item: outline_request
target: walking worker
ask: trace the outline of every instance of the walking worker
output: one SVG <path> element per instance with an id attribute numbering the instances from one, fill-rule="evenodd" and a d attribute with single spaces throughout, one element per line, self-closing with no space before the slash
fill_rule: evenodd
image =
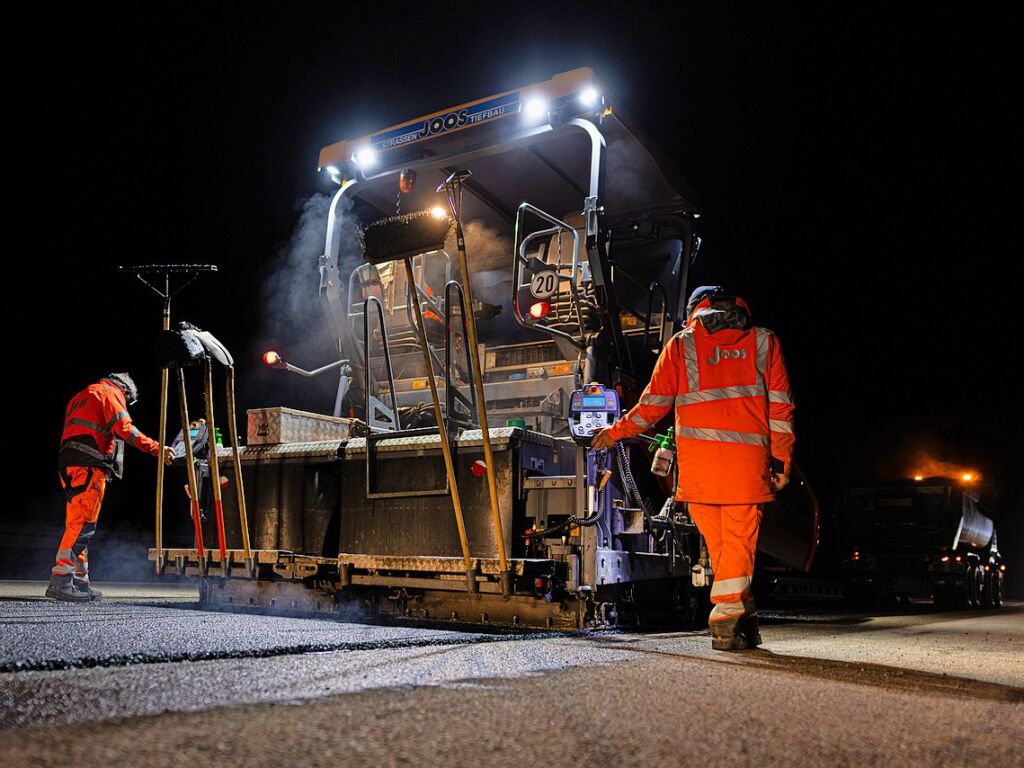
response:
<path id="1" fill-rule="evenodd" d="M 132 423 L 126 409 L 137 400 L 137 386 L 127 373 L 112 373 L 75 395 L 67 406 L 58 462 L 59 474 L 66 499 L 66 523 L 46 593 L 48 597 L 71 602 L 85 602 L 98 599 L 101 594 L 89 586 L 87 546 L 95 532 L 108 477 L 121 478 L 123 466 L 123 444 L 127 443 L 147 454 L 157 456 L 160 444 L 139 431 Z M 163 458 L 166 464 L 171 464 L 172 450 L 165 445 Z"/>
<path id="2" fill-rule="evenodd" d="M 650 381 L 635 407 L 610 427 L 596 434 L 591 445 L 601 449 L 650 429 L 674 406 L 678 475 L 675 500 L 687 502 L 691 516 L 706 541 L 714 575 L 711 591 L 713 609 L 708 620 L 714 650 L 742 650 L 756 647 L 761 642 L 751 590 L 755 553 L 763 505 L 788 483 L 794 447 L 793 406 L 788 377 L 779 342 L 772 332 L 752 324 L 747 302 L 718 286 L 703 286 L 695 290 L 688 301 L 686 327 L 664 347 Z"/>

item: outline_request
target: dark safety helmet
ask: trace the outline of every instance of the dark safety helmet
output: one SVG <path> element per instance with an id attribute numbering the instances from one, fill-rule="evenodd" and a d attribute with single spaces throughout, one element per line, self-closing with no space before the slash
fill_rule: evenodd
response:
<path id="1" fill-rule="evenodd" d="M 124 372 L 110 373 L 106 378 L 120 388 L 124 392 L 127 404 L 132 405 L 138 400 L 138 389 L 135 383 L 128 373 Z"/>
<path id="2" fill-rule="evenodd" d="M 705 299 L 709 299 L 711 303 L 723 299 L 736 299 L 735 295 L 728 291 L 723 286 L 700 286 L 693 291 L 690 296 L 686 308 L 686 319 L 689 320 L 698 304 Z"/>

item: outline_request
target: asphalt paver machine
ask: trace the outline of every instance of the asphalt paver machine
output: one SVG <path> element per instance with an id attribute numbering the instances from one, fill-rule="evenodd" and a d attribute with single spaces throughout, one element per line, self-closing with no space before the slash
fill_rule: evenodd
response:
<path id="1" fill-rule="evenodd" d="M 343 371 L 333 417 L 321 417 L 344 431 L 332 439 L 260 438 L 259 415 L 249 414 L 248 444 L 241 452 L 251 545 L 198 557 L 194 546 L 151 552 L 165 570 L 200 577 L 202 602 L 212 608 L 237 608 L 490 626 L 567 629 L 686 621 L 700 614 L 713 573 L 684 505 L 671 504 L 675 470 L 652 472 L 651 452 L 673 441 L 651 435 L 604 451 L 590 448 L 590 435 L 637 401 L 658 356 L 683 317 L 688 269 L 699 247 L 693 194 L 586 68 L 536 84 L 474 101 L 322 149 L 319 166 L 339 185 L 330 205 L 318 296 L 326 313 L 324 330 L 334 336 Z M 786 530 L 773 537 L 779 558 L 803 565 L 816 537 L 816 524 L 794 525 L 790 514 Z M 233 487 L 222 499 L 228 541 L 243 539 Z M 275 353 L 267 362 L 294 370 Z"/>

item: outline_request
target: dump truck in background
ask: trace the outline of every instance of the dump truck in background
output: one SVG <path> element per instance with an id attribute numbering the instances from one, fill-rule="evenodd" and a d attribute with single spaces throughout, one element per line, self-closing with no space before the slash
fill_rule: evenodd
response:
<path id="1" fill-rule="evenodd" d="M 693 193 L 586 68 L 425 116 L 322 150 L 319 165 L 338 185 L 328 220 L 318 288 L 325 323 L 309 331 L 333 337 L 339 358 L 311 372 L 286 362 L 287 349 L 266 354 L 265 363 L 297 373 L 339 375 L 332 416 L 270 408 L 250 412 L 247 445 L 238 451 L 246 504 L 239 506 L 235 484 L 224 489 L 216 518 L 201 520 L 196 534 L 218 544 L 200 552 L 195 542 L 151 549 L 158 571 L 197 577 L 203 606 L 482 626 L 568 629 L 692 621 L 705 614 L 713 572 L 700 536 L 683 505 L 673 505 L 674 471 L 664 478 L 652 472 L 649 448 L 656 438 L 642 437 L 605 451 L 590 447 L 590 436 L 636 402 L 662 349 L 684 319 L 688 272 L 699 248 Z M 765 559 L 797 571 L 809 569 L 818 539 L 818 502 L 800 475 L 764 519 Z"/>
<path id="2" fill-rule="evenodd" d="M 857 602 L 895 602 L 914 599 L 931 600 L 946 607 L 1001 607 L 1003 600 L 1003 583 L 1006 566 L 998 548 L 996 528 L 982 501 L 984 494 L 979 483 L 938 477 L 849 487 L 839 514 L 838 529 L 843 555 L 842 574 L 846 596 Z"/>

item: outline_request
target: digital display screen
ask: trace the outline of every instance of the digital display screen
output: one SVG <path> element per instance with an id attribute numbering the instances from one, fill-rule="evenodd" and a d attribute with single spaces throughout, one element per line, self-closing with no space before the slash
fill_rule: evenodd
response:
<path id="1" fill-rule="evenodd" d="M 585 395 L 583 398 L 583 408 L 587 409 L 596 408 L 605 409 L 605 396 L 601 394 L 599 395 L 590 395 L 592 396 Z"/>

